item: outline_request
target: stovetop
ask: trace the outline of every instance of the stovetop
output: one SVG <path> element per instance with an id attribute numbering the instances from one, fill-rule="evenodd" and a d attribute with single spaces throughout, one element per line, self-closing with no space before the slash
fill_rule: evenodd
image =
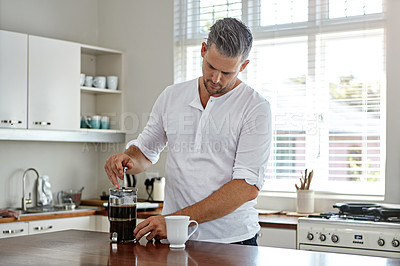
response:
<path id="1" fill-rule="evenodd" d="M 330 220 L 344 220 L 363 221 L 381 222 L 400 223 L 400 217 L 386 217 L 371 215 L 360 215 L 342 214 L 338 212 L 329 212 L 325 213 L 315 214 L 307 216 L 309 218 L 318 218 Z"/>
<path id="2" fill-rule="evenodd" d="M 400 223 L 400 205 L 388 204 L 363 203 L 337 203 L 332 206 L 340 210 L 337 212 L 331 212 L 323 213 L 316 215 L 309 215 L 308 218 L 318 218 L 337 221 L 340 220 L 365 221 L 375 222 L 379 222 Z"/>

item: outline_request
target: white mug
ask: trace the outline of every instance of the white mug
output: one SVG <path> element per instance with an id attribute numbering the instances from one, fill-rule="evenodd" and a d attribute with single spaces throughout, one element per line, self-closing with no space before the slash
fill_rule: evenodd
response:
<path id="1" fill-rule="evenodd" d="M 86 76 L 85 80 L 85 84 L 84 85 L 88 87 L 92 87 L 93 83 L 93 76 Z"/>
<path id="2" fill-rule="evenodd" d="M 111 90 L 116 90 L 118 86 L 118 77 L 116 76 L 108 76 L 107 79 L 107 88 Z"/>
<path id="3" fill-rule="evenodd" d="M 93 80 L 93 86 L 97 88 L 105 88 L 106 86 L 106 78 L 102 76 L 96 76 Z"/>
<path id="4" fill-rule="evenodd" d="M 80 76 L 80 86 L 83 86 L 85 83 L 85 79 L 86 75 L 83 73 L 81 73 Z"/>
<path id="5" fill-rule="evenodd" d="M 95 115 L 91 117 L 91 119 L 90 123 L 91 127 L 89 128 L 96 129 L 100 129 L 101 127 L 101 116 L 97 115 Z"/>
<path id="6" fill-rule="evenodd" d="M 101 119 L 101 127 L 99 128 L 104 129 L 109 129 L 110 125 L 110 117 L 106 116 L 102 116 Z"/>
<path id="7" fill-rule="evenodd" d="M 186 242 L 194 232 L 198 229 L 198 225 L 197 221 L 193 220 L 188 220 L 191 218 L 188 216 L 178 216 L 172 215 L 174 216 L 166 216 L 165 218 L 167 230 L 167 239 L 170 244 L 170 248 L 184 248 Z M 196 225 L 195 229 L 188 235 L 188 228 L 190 224 L 191 223 L 195 223 Z"/>

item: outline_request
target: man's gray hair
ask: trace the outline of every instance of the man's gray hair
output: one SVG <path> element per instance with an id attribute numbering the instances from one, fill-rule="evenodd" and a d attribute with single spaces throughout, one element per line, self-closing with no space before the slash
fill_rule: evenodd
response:
<path id="1" fill-rule="evenodd" d="M 222 55 L 233 58 L 240 56 L 243 63 L 247 59 L 252 46 L 252 42 L 253 38 L 250 30 L 244 23 L 237 19 L 233 18 L 225 18 L 223 19 L 217 20 L 213 26 L 211 26 L 209 35 L 207 41 L 207 49 L 209 49 L 213 43 L 215 44 L 217 49 Z"/>

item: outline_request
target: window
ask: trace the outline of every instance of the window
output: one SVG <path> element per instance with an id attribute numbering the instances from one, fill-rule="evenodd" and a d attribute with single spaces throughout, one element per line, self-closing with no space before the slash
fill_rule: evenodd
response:
<path id="1" fill-rule="evenodd" d="M 201 66 L 200 45 L 207 39 L 208 29 L 217 19 L 229 16 L 239 18 L 251 28 L 254 39 L 249 65 L 239 78 L 257 90 L 271 102 L 273 116 L 273 143 L 264 191 L 295 191 L 294 185 L 306 168 L 315 172 L 312 188 L 318 191 L 351 194 L 384 195 L 385 139 L 385 95 L 386 91 L 385 48 L 385 27 L 384 0 L 242 0 L 189 0 L 183 1 L 175 0 L 175 83 L 201 76 Z"/>

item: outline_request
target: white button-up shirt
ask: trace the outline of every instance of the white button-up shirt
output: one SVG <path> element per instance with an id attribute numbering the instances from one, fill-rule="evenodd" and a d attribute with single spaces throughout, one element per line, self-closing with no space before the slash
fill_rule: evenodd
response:
<path id="1" fill-rule="evenodd" d="M 233 179 L 243 179 L 249 184 L 254 185 L 261 189 L 263 185 L 271 141 L 271 119 L 270 104 L 259 94 L 244 83 L 239 84 L 236 88 L 219 97 L 211 96 L 205 108 L 201 105 L 198 78 L 187 82 L 169 86 L 164 90 L 155 103 L 149 120 L 145 128 L 138 138 L 129 142 L 126 147 L 136 145 L 153 164 L 158 161 L 160 152 L 168 145 L 168 151 L 165 170 L 166 181 L 163 214 L 169 214 L 199 202 Z M 200 224 L 198 230 L 192 235 L 191 240 L 197 240 L 229 243 L 246 240 L 253 237 L 259 231 L 258 214 L 254 207 L 256 200 L 252 200 L 244 204 L 233 212 L 221 218 Z"/>

